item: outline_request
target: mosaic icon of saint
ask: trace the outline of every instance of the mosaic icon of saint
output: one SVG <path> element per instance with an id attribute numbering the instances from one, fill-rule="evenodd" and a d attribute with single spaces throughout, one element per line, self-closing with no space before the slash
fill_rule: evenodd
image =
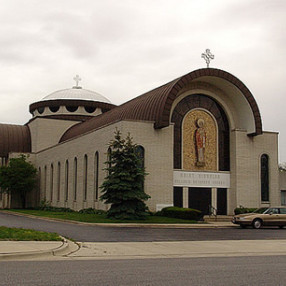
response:
<path id="1" fill-rule="evenodd" d="M 204 121 L 203 119 L 199 119 L 196 121 L 197 127 L 197 128 L 195 131 L 195 144 L 196 148 L 197 160 L 196 164 L 198 167 L 202 167 L 205 166 L 205 156 L 206 138 L 206 133 L 204 127 Z"/>

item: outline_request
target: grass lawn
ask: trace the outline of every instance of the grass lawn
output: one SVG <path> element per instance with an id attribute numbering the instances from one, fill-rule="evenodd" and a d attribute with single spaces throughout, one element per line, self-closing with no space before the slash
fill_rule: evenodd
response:
<path id="1" fill-rule="evenodd" d="M 40 231 L 30 230 L 32 229 L 13 228 L 3 227 L 5 226 L 0 226 L 0 242 L 1 240 L 20 241 L 58 241 L 63 240 L 55 233 L 48 233 Z"/>
<path id="2" fill-rule="evenodd" d="M 170 224 L 176 224 L 183 223 L 192 224 L 197 223 L 197 221 L 180 219 L 171 218 L 158 216 L 148 216 L 146 220 L 117 220 L 106 218 L 105 214 L 84 214 L 76 212 L 60 212 L 50 211 L 36 210 L 16 209 L 12 209 L 11 212 L 16 212 L 33 215 L 37 216 L 54 218 L 61 219 L 93 223 L 147 223 Z"/>

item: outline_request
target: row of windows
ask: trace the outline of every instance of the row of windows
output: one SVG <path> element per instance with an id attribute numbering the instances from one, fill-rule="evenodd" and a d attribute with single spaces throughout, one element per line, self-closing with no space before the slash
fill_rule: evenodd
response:
<path id="1" fill-rule="evenodd" d="M 51 201 L 51 202 L 55 200 L 60 201 L 61 197 L 61 184 L 62 180 L 61 176 L 62 172 L 62 168 L 64 168 L 64 193 L 63 191 L 64 200 L 67 201 L 72 198 L 76 202 L 78 198 L 78 159 L 76 156 L 71 164 L 70 160 L 66 160 L 63 167 L 59 161 L 56 166 L 52 163 L 49 168 L 50 168 L 49 185 L 47 179 L 48 168 L 46 165 L 44 168 L 43 187 L 43 191 L 45 199 Z M 86 201 L 88 196 L 88 170 L 92 163 L 87 155 L 84 155 L 83 164 L 83 173 L 82 192 L 83 201 Z M 93 184 L 94 196 L 94 200 L 97 201 L 99 196 L 99 153 L 95 151 L 93 164 L 94 164 Z M 140 167 L 144 167 L 144 149 L 141 145 L 136 147 L 136 152 L 140 160 Z M 39 168 L 39 173 L 40 187 L 41 185 L 41 168 Z M 72 180 L 72 193 L 70 193 L 70 180 Z M 72 168 L 72 178 L 70 178 L 70 168 Z M 108 149 L 107 155 L 110 156 L 110 149 Z M 48 192 L 49 190 L 49 197 L 46 197 Z"/>
<path id="2" fill-rule="evenodd" d="M 78 110 L 79 106 L 65 106 L 66 110 L 70 112 L 74 112 Z M 97 107 L 85 106 L 84 107 L 84 108 L 87 113 L 91 113 L 95 112 L 96 108 Z M 51 106 L 53 107 L 48 107 L 50 111 L 54 113 L 58 111 L 59 111 L 60 107 L 61 106 Z M 46 107 L 40 107 L 36 109 L 38 110 L 37 111 L 41 114 L 44 112 L 45 108 Z"/>
<path id="3" fill-rule="evenodd" d="M 43 190 L 45 199 L 52 201 L 55 200 L 60 201 L 61 189 L 61 178 L 62 166 L 59 161 L 55 167 L 53 163 L 50 165 L 49 190 L 49 198 L 46 197 L 48 189 L 47 178 L 47 166 L 44 167 Z M 72 200 L 77 201 L 78 193 L 78 160 L 76 156 L 73 161 L 73 173 L 72 178 L 73 182 L 72 187 L 72 193 L 71 195 L 69 187 L 70 179 L 70 163 L 67 159 L 64 164 L 64 200 L 68 202 L 68 200 L 72 194 Z M 87 200 L 88 182 L 88 170 L 90 162 L 88 156 L 84 154 L 83 167 L 83 200 L 85 201 Z M 99 168 L 99 156 L 97 151 L 94 157 L 94 200 L 98 200 L 98 194 L 99 186 L 98 182 Z M 40 180 L 41 185 L 41 168 L 39 168 Z M 56 185 L 54 181 L 54 180 L 56 180 Z M 56 187 L 56 190 L 53 188 Z M 53 196 L 56 195 L 56 198 Z"/>

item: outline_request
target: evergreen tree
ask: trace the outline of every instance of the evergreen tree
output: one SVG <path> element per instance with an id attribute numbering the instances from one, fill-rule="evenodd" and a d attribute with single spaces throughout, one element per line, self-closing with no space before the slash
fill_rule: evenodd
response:
<path id="1" fill-rule="evenodd" d="M 148 200 L 149 196 L 144 191 L 144 179 L 146 175 L 144 167 L 136 151 L 137 145 L 132 143 L 132 139 L 129 134 L 126 139 L 122 139 L 120 131 L 116 130 L 115 135 L 115 139 L 109 143 L 108 159 L 106 163 L 107 167 L 105 170 L 107 171 L 107 175 L 101 187 L 103 193 L 100 198 L 102 200 L 107 204 L 111 204 L 107 214 L 108 217 L 118 219 L 144 219 L 146 216 L 147 207 L 144 201 Z"/>
<path id="2" fill-rule="evenodd" d="M 27 193 L 31 191 L 35 187 L 37 170 L 32 164 L 26 161 L 26 156 L 22 155 L 18 158 L 11 158 L 7 166 L 0 167 L 0 186 L 2 192 L 7 192 L 11 194 L 19 194 L 22 204 L 22 208 L 26 208 L 26 197 Z"/>

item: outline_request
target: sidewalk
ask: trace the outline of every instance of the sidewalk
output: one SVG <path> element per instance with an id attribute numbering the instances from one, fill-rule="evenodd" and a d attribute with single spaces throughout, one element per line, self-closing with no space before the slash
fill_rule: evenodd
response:
<path id="1" fill-rule="evenodd" d="M 96 259 L 100 260 L 105 259 L 135 259 L 158 258 L 217 257 L 252 256 L 281 255 L 286 255 L 286 240 L 222 240 L 218 241 L 182 241 L 160 242 L 110 242 L 92 243 L 86 242 L 77 244 L 70 241 L 60 242 L 26 242 L 0 241 L 0 261 L 15 260 L 79 260 Z"/>
<path id="2" fill-rule="evenodd" d="M 63 238 L 63 241 L 0 241 L 0 261 L 7 260 L 30 259 L 50 257 L 57 256 L 63 256 L 71 253 L 75 251 L 79 250 L 79 245 Z"/>

